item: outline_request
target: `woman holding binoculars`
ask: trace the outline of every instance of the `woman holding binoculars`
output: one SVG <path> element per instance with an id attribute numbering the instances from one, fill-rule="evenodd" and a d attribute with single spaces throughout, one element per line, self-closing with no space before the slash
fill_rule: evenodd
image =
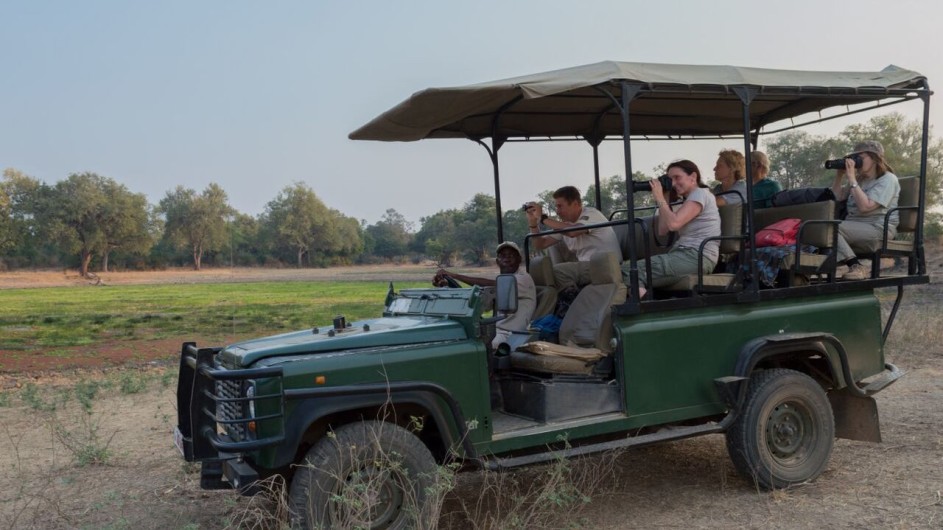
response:
<path id="1" fill-rule="evenodd" d="M 837 200 L 847 200 L 847 216 L 839 225 L 837 248 L 837 260 L 850 268 L 841 279 L 848 280 L 862 280 L 870 277 L 870 271 L 857 260 L 855 252 L 870 253 L 883 238 L 885 213 L 889 210 L 897 207 L 900 190 L 898 179 L 884 157 L 884 148 L 880 142 L 871 140 L 858 143 L 851 154 L 844 158 L 844 166 L 836 170 L 835 178 L 831 188 Z M 890 217 L 887 228 L 887 235 L 890 240 L 897 234 L 898 215 L 895 211 Z"/>

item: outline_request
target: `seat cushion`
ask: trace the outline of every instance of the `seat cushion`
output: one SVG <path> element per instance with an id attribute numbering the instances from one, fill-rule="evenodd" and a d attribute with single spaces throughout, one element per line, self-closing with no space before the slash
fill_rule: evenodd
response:
<path id="1" fill-rule="evenodd" d="M 515 351 L 510 353 L 510 361 L 512 366 L 517 369 L 536 372 L 563 374 L 591 374 L 595 363 L 573 358 L 541 355 L 520 351 Z"/>
<path id="2" fill-rule="evenodd" d="M 535 256 L 530 262 L 528 272 L 531 276 L 536 286 L 543 286 L 556 287 L 556 284 L 553 272 L 553 262 L 549 257 L 543 256 Z"/>
<path id="3" fill-rule="evenodd" d="M 610 253 L 598 253 L 590 259 L 589 274 L 592 283 L 581 290 L 570 306 L 561 324 L 559 334 L 560 344 L 599 348 L 606 351 L 612 350 L 609 343 L 612 336 L 611 321 L 611 306 L 623 303 L 626 298 L 626 287 L 623 282 L 617 256 Z"/>
<path id="4" fill-rule="evenodd" d="M 887 250 L 894 252 L 906 253 L 910 253 L 914 251 L 914 242 L 911 240 L 889 240 L 887 243 Z"/>
<path id="5" fill-rule="evenodd" d="M 722 289 L 730 286 L 736 275 L 725 273 L 719 273 L 717 274 L 708 274 L 703 276 L 703 286 L 707 288 L 717 288 Z M 661 290 L 678 291 L 693 290 L 697 285 L 698 278 L 697 275 L 686 275 L 674 283 L 666 287 L 658 288 Z"/>
<path id="6" fill-rule="evenodd" d="M 817 272 L 819 268 L 823 266 L 829 257 L 828 255 L 818 254 L 802 253 L 799 262 L 800 272 Z M 795 253 L 791 253 L 784 257 L 781 263 L 781 269 L 786 270 L 793 268 L 795 263 Z"/>
<path id="7" fill-rule="evenodd" d="M 594 348 L 587 348 L 573 347 L 542 341 L 532 341 L 521 346 L 515 351 L 511 352 L 510 361 L 512 366 L 519 369 L 550 373 L 560 373 L 587 374 L 591 373 L 596 362 L 605 355 L 601 350 Z"/>

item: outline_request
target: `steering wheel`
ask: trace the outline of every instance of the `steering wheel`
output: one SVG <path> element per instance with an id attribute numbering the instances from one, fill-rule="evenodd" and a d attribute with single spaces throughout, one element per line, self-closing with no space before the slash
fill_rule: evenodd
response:
<path id="1" fill-rule="evenodd" d="M 461 288 L 461 286 L 458 281 L 453 278 L 449 276 L 445 276 L 444 278 L 446 282 L 448 288 Z"/>

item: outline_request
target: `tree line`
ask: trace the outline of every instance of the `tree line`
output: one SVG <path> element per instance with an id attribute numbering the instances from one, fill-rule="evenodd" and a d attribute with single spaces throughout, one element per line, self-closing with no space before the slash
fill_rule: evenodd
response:
<path id="1" fill-rule="evenodd" d="M 75 173 L 52 185 L 9 167 L 0 181 L 0 269 L 74 267 L 82 274 L 113 269 L 147 269 L 189 265 L 198 270 L 203 266 L 327 266 L 339 264 L 432 260 L 445 267 L 461 262 L 480 265 L 490 261 L 496 241 L 495 197 L 478 193 L 460 208 L 442 210 L 420 220 L 418 230 L 394 209 L 388 209 L 378 222 L 368 225 L 327 206 L 307 184 L 297 182 L 282 189 L 256 217 L 232 209 L 225 190 L 214 182 L 201 191 L 179 186 L 169 191 L 156 205 L 112 179 L 93 173 Z M 822 161 L 844 155 L 857 140 L 876 139 L 884 144 L 886 156 L 898 176 L 919 174 L 921 125 L 896 113 L 878 116 L 865 123 L 848 126 L 834 138 L 793 131 L 777 135 L 763 146 L 771 161 L 770 177 L 787 189 L 830 185 L 833 173 L 823 169 Z M 940 204 L 943 175 L 943 141 L 933 140 L 929 149 L 927 176 L 928 205 Z M 600 181 L 601 210 L 606 214 L 627 204 L 623 177 L 615 175 Z M 523 211 L 509 207 L 502 218 L 506 239 L 521 242 L 528 231 Z M 930 213 L 928 233 L 939 233 L 940 215 Z M 586 204 L 595 204 L 595 188 L 591 185 L 583 197 Z M 552 189 L 537 194 L 545 205 L 552 205 Z M 636 207 L 650 204 L 649 194 L 636 194 Z M 651 177 L 637 172 L 632 178 L 642 179 Z"/>

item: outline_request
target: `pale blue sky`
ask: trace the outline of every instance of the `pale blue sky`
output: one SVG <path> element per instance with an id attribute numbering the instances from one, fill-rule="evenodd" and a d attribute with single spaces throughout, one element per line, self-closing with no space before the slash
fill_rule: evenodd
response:
<path id="1" fill-rule="evenodd" d="M 413 143 L 352 142 L 346 134 L 415 92 L 431 86 L 461 85 L 607 60 L 834 70 L 878 70 L 891 63 L 926 74 L 932 88 L 943 81 L 942 40 L 938 27 L 943 10 L 939 2 L 714 1 L 475 1 L 220 2 L 5 1 L 0 6 L 0 66 L 0 167 L 13 167 L 52 184 L 73 172 L 92 171 L 118 180 L 155 203 L 177 183 L 200 190 L 212 181 L 223 185 L 236 209 L 254 215 L 285 186 L 295 181 L 307 182 L 329 206 L 372 224 L 390 207 L 414 222 L 441 209 L 458 207 L 476 192 L 493 193 L 490 164 L 483 148 L 464 140 L 436 140 Z M 584 188 L 592 181 L 591 150 L 581 145 L 512 145 L 502 148 L 503 199 L 506 206 L 532 199 L 537 192 L 571 183 Z M 671 158 L 692 157 L 708 175 L 720 146 L 741 147 L 741 142 L 640 143 L 633 149 L 636 170 L 646 171 Z M 603 150 L 602 175 L 622 173 L 618 146 L 610 145 Z M 931 124 L 943 118 L 942 104 L 934 100 Z M 908 104 L 895 108 L 917 117 L 920 107 Z"/>

